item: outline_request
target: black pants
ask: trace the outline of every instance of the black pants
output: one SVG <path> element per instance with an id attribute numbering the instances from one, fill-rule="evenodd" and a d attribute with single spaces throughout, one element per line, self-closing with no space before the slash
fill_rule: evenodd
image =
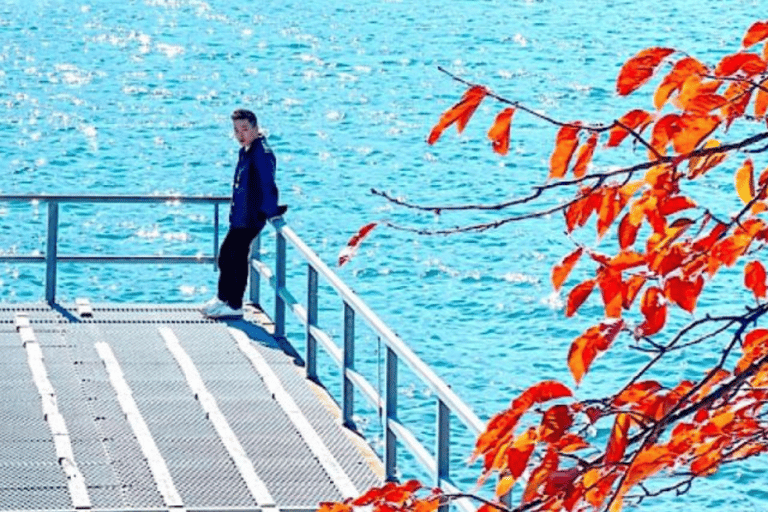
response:
<path id="1" fill-rule="evenodd" d="M 263 228 L 263 222 L 259 227 L 251 228 L 230 228 L 221 246 L 218 258 L 220 272 L 218 286 L 218 298 L 234 309 L 242 308 L 243 297 L 247 283 L 249 267 L 248 256 L 251 243 Z"/>

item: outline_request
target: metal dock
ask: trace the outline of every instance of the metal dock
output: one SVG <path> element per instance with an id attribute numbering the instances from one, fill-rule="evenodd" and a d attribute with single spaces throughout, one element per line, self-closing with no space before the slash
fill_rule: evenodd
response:
<path id="1" fill-rule="evenodd" d="M 75 196 L 43 195 L 0 195 L 0 203 L 47 204 L 44 254 L 0 254 L 0 263 L 45 265 L 45 303 L 0 305 L 0 510 L 186 511 L 315 510 L 319 502 L 355 497 L 374 485 L 401 478 L 400 467 L 405 454 L 427 474 L 433 485 L 454 493 L 462 492 L 451 474 L 451 459 L 467 460 L 469 447 L 458 442 L 456 428 L 474 438 L 486 425 L 340 277 L 279 217 L 270 220 L 274 238 L 263 232 L 252 244 L 247 302 L 251 304 L 244 320 L 225 322 L 207 321 L 194 305 L 59 303 L 56 298 L 59 264 L 217 264 L 219 243 L 219 208 L 229 197 L 177 196 Z M 59 225 L 81 225 L 81 211 L 61 206 L 138 204 L 160 209 L 213 207 L 212 254 L 60 254 Z M 399 414 L 403 371 L 428 390 L 435 420 L 426 445 Z M 382 350 L 379 383 L 357 369 L 355 356 L 360 328 L 374 337 Z M 355 412 L 365 407 L 381 421 L 381 461 L 355 430 Z M 322 385 L 317 365 L 321 350 L 338 370 L 338 393 L 332 399 Z M 340 308 L 341 335 L 333 336 L 318 320 L 321 300 L 327 314 L 329 301 Z M 304 332 L 287 340 L 286 317 L 299 321 Z M 453 502 L 451 510 L 473 511 L 474 504 L 466 499 Z M 257 305 L 272 302 L 271 320 Z M 303 273 L 305 286 L 294 287 Z"/>
<path id="2" fill-rule="evenodd" d="M 251 307 L 242 321 L 210 322 L 193 306 L 81 304 L 0 304 L 0 510 L 186 510 L 190 511 L 315 510 L 318 502 L 355 496 L 383 480 L 379 459 L 364 441 L 341 425 L 339 409 L 323 389 L 305 378 L 290 349 L 273 338 L 267 316 Z"/>

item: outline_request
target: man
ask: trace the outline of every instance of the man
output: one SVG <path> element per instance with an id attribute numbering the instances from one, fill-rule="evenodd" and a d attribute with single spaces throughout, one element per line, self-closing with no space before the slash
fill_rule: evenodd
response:
<path id="1" fill-rule="evenodd" d="M 278 207 L 278 191 L 275 181 L 276 159 L 263 134 L 259 132 L 257 118 L 252 111 L 239 109 L 231 115 L 235 136 L 241 146 L 233 183 L 233 189 L 229 220 L 231 225 L 219 251 L 218 263 L 220 271 L 217 296 L 203 308 L 204 315 L 210 318 L 243 318 L 242 301 L 248 278 L 248 256 L 251 243 L 265 225 L 267 219 L 277 216 L 285 211 L 285 207 Z"/>

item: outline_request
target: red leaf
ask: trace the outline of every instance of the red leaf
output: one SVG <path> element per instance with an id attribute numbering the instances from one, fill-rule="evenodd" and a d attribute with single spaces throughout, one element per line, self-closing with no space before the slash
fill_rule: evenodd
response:
<path id="1" fill-rule="evenodd" d="M 758 261 L 752 261 L 747 264 L 744 269 L 745 277 L 745 285 L 748 289 L 752 290 L 756 298 L 766 298 L 766 271 L 763 265 Z"/>
<path id="2" fill-rule="evenodd" d="M 630 414 L 624 413 L 618 413 L 606 448 L 605 457 L 606 464 L 617 464 L 623 457 L 628 441 L 628 434 L 631 418 Z"/>
<path id="3" fill-rule="evenodd" d="M 587 141 L 579 150 L 576 162 L 573 168 L 573 173 L 575 177 L 580 178 L 586 174 L 588 165 L 591 161 L 598 141 L 598 132 L 592 132 Z"/>
<path id="4" fill-rule="evenodd" d="M 659 64 L 669 55 L 676 51 L 670 48 L 656 48 L 649 48 L 640 52 L 625 63 L 621 69 L 617 81 L 617 90 L 618 94 L 623 96 L 631 93 L 641 86 L 651 78 Z"/>
<path id="5" fill-rule="evenodd" d="M 541 439 L 546 442 L 551 443 L 555 442 L 561 438 L 565 432 L 573 423 L 573 416 L 568 406 L 560 404 L 551 407 L 544 413 L 541 424 Z"/>
<path id="6" fill-rule="evenodd" d="M 738 53 L 723 57 L 715 70 L 715 75 L 719 77 L 731 76 L 741 71 L 748 77 L 763 73 L 766 69 L 766 63 L 760 56 L 750 53 Z"/>
<path id="7" fill-rule="evenodd" d="M 768 38 L 768 22 L 757 21 L 747 31 L 744 36 L 742 43 L 743 48 L 745 49 Z"/>
<path id="8" fill-rule="evenodd" d="M 487 89 L 481 86 L 473 86 L 466 91 L 460 101 L 443 114 L 438 122 L 433 128 L 429 135 L 427 142 L 430 144 L 434 144 L 442 134 L 444 130 L 454 123 L 457 123 L 458 132 L 462 132 L 471 117 L 479 105 L 488 93 Z"/>
<path id="9" fill-rule="evenodd" d="M 645 110 L 636 109 L 629 112 L 616 121 L 610 132 L 609 139 L 607 143 L 607 147 L 617 147 L 630 133 L 624 128 L 626 127 L 640 134 L 645 127 L 649 125 L 653 119 L 653 116 Z"/>
<path id="10" fill-rule="evenodd" d="M 667 114 L 656 122 L 652 131 L 651 141 L 650 144 L 659 154 L 664 155 L 666 154 L 666 148 L 680 130 L 679 122 L 681 117 L 677 114 Z"/>
<path id="11" fill-rule="evenodd" d="M 768 79 L 765 79 L 760 85 L 757 89 L 754 106 L 755 116 L 760 119 L 764 118 L 766 113 L 768 110 Z"/>
<path id="12" fill-rule="evenodd" d="M 494 151 L 502 155 L 506 155 L 509 149 L 511 120 L 515 112 L 515 108 L 507 108 L 498 114 L 493 125 L 489 131 L 488 136 L 492 143 Z"/>
<path id="13" fill-rule="evenodd" d="M 512 476 L 516 479 L 520 478 L 525 470 L 529 459 L 535 446 L 537 438 L 536 429 L 531 426 L 525 433 L 518 437 L 507 452 L 507 466 Z"/>
<path id="14" fill-rule="evenodd" d="M 568 318 L 573 315 L 588 297 L 591 293 L 596 283 L 595 280 L 588 280 L 573 288 L 569 295 L 565 313 Z"/>
<path id="15" fill-rule="evenodd" d="M 608 349 L 613 341 L 624 326 L 623 320 L 598 324 L 590 328 L 584 333 L 573 341 L 569 350 L 568 359 L 569 368 L 577 384 L 581 381 L 582 377 L 586 374 L 595 358 L 601 353 Z"/>
<path id="16" fill-rule="evenodd" d="M 351 237 L 346 246 L 340 251 L 338 259 L 338 266 L 340 267 L 347 263 L 355 254 L 359 246 L 363 240 L 373 229 L 377 224 L 375 221 L 362 227 L 356 234 Z"/>
<path id="17" fill-rule="evenodd" d="M 669 198 L 659 205 L 658 209 L 661 214 L 665 216 L 668 216 L 688 208 L 693 208 L 697 206 L 693 200 L 684 196 L 676 196 Z"/>
<path id="18" fill-rule="evenodd" d="M 700 275 L 692 280 L 686 279 L 676 276 L 667 279 L 665 286 L 665 296 L 682 308 L 690 313 L 693 313 L 698 298 L 703 287 L 704 281 L 703 277 Z"/>
<path id="19" fill-rule="evenodd" d="M 560 178 L 564 177 L 567 171 L 569 163 L 578 145 L 578 135 L 581 128 L 577 122 L 561 127 L 556 136 L 555 149 L 550 160 L 550 171 L 549 178 Z"/>
<path id="20" fill-rule="evenodd" d="M 566 386 L 556 381 L 543 381 L 528 388 L 517 398 L 512 403 L 512 408 L 518 411 L 524 412 L 534 404 L 543 403 L 554 399 L 572 396 L 571 390 Z"/>
<path id="21" fill-rule="evenodd" d="M 661 290 L 656 287 L 651 287 L 646 290 L 641 303 L 641 312 L 646 319 L 639 328 L 640 335 L 648 336 L 656 333 L 662 329 L 666 320 L 666 304 Z"/>
<path id="22" fill-rule="evenodd" d="M 570 273 L 581 256 L 583 252 L 583 248 L 580 247 L 563 258 L 561 262 L 553 267 L 551 280 L 555 290 L 559 290 L 565 280 Z"/>

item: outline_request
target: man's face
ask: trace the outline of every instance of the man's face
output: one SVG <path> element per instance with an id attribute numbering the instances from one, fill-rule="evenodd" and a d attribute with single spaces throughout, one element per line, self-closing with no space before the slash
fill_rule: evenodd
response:
<path id="1" fill-rule="evenodd" d="M 234 120 L 233 123 L 235 136 L 242 147 L 248 147 L 258 137 L 258 130 L 247 120 Z"/>

